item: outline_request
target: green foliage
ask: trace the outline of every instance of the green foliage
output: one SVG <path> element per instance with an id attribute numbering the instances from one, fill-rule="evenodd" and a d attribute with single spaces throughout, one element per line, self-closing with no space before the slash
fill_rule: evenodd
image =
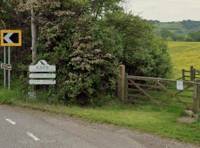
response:
<path id="1" fill-rule="evenodd" d="M 7 27 L 9 26 L 5 26 L 5 23 L 9 23 L 10 25 L 9 21 L 10 23 L 11 17 L 13 15 L 10 14 L 13 9 L 14 8 L 10 7 L 9 3 L 4 1 L 0 1 L 0 17 L 2 21 L 1 23 L 3 24 L 0 26 Z"/>
<path id="2" fill-rule="evenodd" d="M 25 75 L 20 75 L 19 80 L 19 88 L 21 91 L 21 93 L 26 94 L 28 94 L 29 91 L 33 90 L 33 86 L 29 85 L 28 81 L 29 81 L 28 77 L 23 76 Z"/>
<path id="3" fill-rule="evenodd" d="M 175 34 L 172 33 L 166 29 L 165 29 L 161 31 L 161 36 L 166 40 L 167 37 L 172 37 L 174 39 L 175 38 Z"/>
<path id="4" fill-rule="evenodd" d="M 185 38 L 189 35 L 187 34 L 190 33 L 196 32 L 200 30 L 200 21 L 182 20 L 184 21 L 176 22 L 160 22 L 156 20 L 155 21 L 151 20 L 145 20 L 151 23 L 149 24 L 153 24 L 153 25 L 158 27 L 156 28 L 155 28 L 153 32 L 156 34 L 160 33 L 162 31 L 160 30 L 166 29 L 173 33 L 177 36 L 184 36 Z"/>
<path id="5" fill-rule="evenodd" d="M 163 23 L 155 24 L 153 25 L 157 27 L 153 30 L 154 34 L 161 34 L 161 31 L 166 29 L 167 30 L 174 34 L 176 35 L 174 36 L 182 36 L 187 37 L 188 33 L 188 30 L 184 28 L 184 26 L 180 23 L 174 23 L 167 22 Z M 181 32 L 183 33 L 180 33 Z"/>
<path id="6" fill-rule="evenodd" d="M 171 37 L 167 37 L 166 40 L 169 41 L 173 41 L 173 38 Z"/>
<path id="7" fill-rule="evenodd" d="M 200 21 L 184 20 L 183 21 L 179 23 L 183 24 L 184 28 L 185 28 L 190 32 L 195 32 L 195 31 L 200 29 Z"/>
<path id="8" fill-rule="evenodd" d="M 117 45 L 113 43 L 116 36 L 111 36 L 113 31 L 110 29 L 104 30 L 96 24 L 92 24 L 90 20 L 92 18 L 88 17 L 84 19 L 80 19 L 77 23 L 75 33 L 77 35 L 72 38 L 74 43 L 73 47 L 75 51 L 70 55 L 71 59 L 67 66 L 67 71 L 71 71 L 68 73 L 69 79 L 65 82 L 68 84 L 64 87 L 67 92 L 67 96 L 72 98 L 76 97 L 76 99 L 82 97 L 86 97 L 90 100 L 95 97 L 97 97 L 104 92 L 111 93 L 112 96 L 114 92 L 109 90 L 114 90 L 116 83 L 116 78 L 118 74 L 118 70 L 116 70 L 118 67 L 118 60 L 112 55 L 115 50 Z M 100 105 L 102 104 L 95 101 L 88 101 L 94 105 Z M 109 46 L 99 46 L 103 44 L 107 45 Z"/>
<path id="9" fill-rule="evenodd" d="M 193 38 L 189 36 L 184 40 L 187 42 L 194 42 Z"/>
<path id="10" fill-rule="evenodd" d="M 185 37 L 181 36 L 176 36 L 176 41 L 184 41 L 185 39 Z"/>
<path id="11" fill-rule="evenodd" d="M 116 53 L 122 53 L 123 48 L 119 45 L 122 40 L 113 27 L 108 28 L 104 27 L 100 27 L 99 24 L 92 21 L 92 17 L 88 15 L 82 18 L 80 17 L 75 23 L 73 19 L 65 19 L 64 23 L 59 24 L 59 22 L 63 22 L 63 19 L 57 19 L 57 22 L 51 21 L 47 23 L 44 21 L 40 21 L 41 25 L 40 32 L 45 32 L 39 35 L 39 39 L 36 48 L 40 48 L 38 59 L 42 58 L 57 66 L 57 85 L 59 92 L 60 98 L 65 97 L 66 101 L 76 103 L 84 104 L 87 100 L 91 100 L 99 95 L 103 92 L 110 93 L 111 97 L 113 95 L 113 91 L 110 91 L 115 89 L 116 82 L 116 78 L 118 74 L 118 61 L 113 54 Z M 95 101 L 88 101 L 89 104 L 98 105 L 102 104 Z M 54 14 L 51 14 L 52 16 L 56 14 L 54 11 Z M 69 12 L 73 17 L 73 13 Z M 79 101 L 83 99 L 83 102 Z M 48 42 L 45 44 L 43 43 Z"/>
<path id="12" fill-rule="evenodd" d="M 145 69 L 145 76 L 155 77 L 166 78 L 171 78 L 172 76 L 172 71 L 173 67 L 172 64 L 171 59 L 167 51 L 168 51 L 168 48 L 166 42 L 159 36 L 153 36 L 155 37 L 151 40 L 151 44 L 147 49 L 147 51 L 149 56 L 147 56 L 145 61 L 146 65 L 148 65 Z M 142 68 L 142 65 L 141 66 Z"/>
<path id="13" fill-rule="evenodd" d="M 178 36 L 166 29 L 161 30 L 161 33 L 160 33 L 162 37 L 166 40 L 170 41 L 174 40 L 172 41 L 184 41 L 185 38 L 182 36 Z"/>
<path id="14" fill-rule="evenodd" d="M 200 29 L 199 31 L 190 33 L 188 33 L 188 37 L 191 37 L 194 41 L 199 42 L 200 40 Z"/>
<path id="15" fill-rule="evenodd" d="M 149 76 L 156 77 L 160 77 L 164 78 L 171 77 L 172 70 L 172 66 L 169 55 L 167 52 L 167 45 L 164 41 L 160 36 L 155 36 L 152 32 L 154 28 L 155 27 L 151 25 L 147 22 L 136 16 L 136 17 L 130 14 L 120 13 L 107 13 L 109 14 L 105 14 L 104 24 L 105 26 L 109 26 L 112 24 L 120 33 L 122 37 L 122 42 L 124 47 L 123 56 L 119 55 L 118 56 L 118 57 L 123 64 L 126 65 L 126 72 L 130 75 Z"/>
<path id="16" fill-rule="evenodd" d="M 1 88 L 0 99 L 0 103 L 3 104 L 9 104 L 9 105 L 13 104 L 16 100 L 18 95 L 15 94 L 19 93 L 12 90 L 6 90 L 3 88 Z"/>
<path id="17" fill-rule="evenodd" d="M 172 67 L 170 62 L 170 58 L 167 52 L 167 47 L 163 39 L 159 36 L 155 36 L 152 32 L 155 27 L 139 17 L 131 14 L 124 13 L 122 8 L 116 4 L 121 0 L 110 0 L 99 3 L 88 0 L 77 1 L 75 0 L 67 2 L 63 0 L 57 1 L 51 1 L 47 0 L 43 1 L 36 0 L 35 2 L 29 1 L 25 4 L 21 3 L 15 11 L 21 12 L 22 14 L 27 11 L 30 12 L 31 8 L 33 7 L 35 14 L 35 21 L 38 31 L 37 30 L 38 40 L 36 46 L 38 50 L 38 55 L 36 61 L 43 59 L 56 66 L 56 90 L 52 90 L 47 93 L 50 96 L 53 92 L 57 91 L 56 97 L 67 102 L 75 103 L 81 105 L 90 104 L 94 106 L 100 106 L 102 105 L 112 98 L 118 78 L 118 65 L 122 63 L 126 66 L 126 72 L 133 75 L 161 77 L 166 78 L 170 76 Z M 31 60 L 31 56 L 26 56 L 28 51 L 23 49 L 23 52 L 19 52 L 26 64 L 18 64 L 24 75 L 20 77 L 22 83 L 26 81 L 28 82 L 27 74 L 29 60 Z M 27 90 L 27 82 L 22 89 Z M 102 10 L 106 11 L 104 15 L 102 15 Z M 97 18 L 102 16 L 102 19 Z"/>

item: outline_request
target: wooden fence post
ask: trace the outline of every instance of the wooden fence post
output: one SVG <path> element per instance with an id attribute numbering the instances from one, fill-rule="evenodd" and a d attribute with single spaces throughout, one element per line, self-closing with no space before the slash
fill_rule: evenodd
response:
<path id="1" fill-rule="evenodd" d="M 196 103 L 197 107 L 197 118 L 200 118 L 200 87 L 199 89 L 200 85 L 198 83 L 197 85 L 197 100 L 196 101 L 197 105 Z M 196 82 L 200 82 L 200 80 L 196 80 Z"/>
<path id="2" fill-rule="evenodd" d="M 195 80 L 195 69 L 193 69 L 193 77 Z"/>
<path id="3" fill-rule="evenodd" d="M 120 75 L 119 81 L 118 84 L 118 96 L 120 100 L 121 98 L 123 103 L 124 103 L 124 99 L 125 89 L 125 65 L 119 65 Z"/>
<path id="4" fill-rule="evenodd" d="M 125 90 L 124 99 L 125 104 L 127 104 L 128 99 L 127 95 L 128 97 L 128 79 L 126 79 L 126 78 L 128 75 L 128 73 L 126 73 L 125 76 L 125 84 L 124 89 L 125 87 L 124 92 Z"/>
<path id="5" fill-rule="evenodd" d="M 197 114 L 198 104 L 198 84 L 195 83 L 198 81 L 194 80 L 194 101 L 193 102 L 194 114 Z"/>
<path id="6" fill-rule="evenodd" d="M 190 66 L 190 77 L 192 82 L 194 79 L 194 75 L 193 72 L 194 74 L 193 67 L 193 66 Z"/>
<path id="7" fill-rule="evenodd" d="M 182 69 L 182 80 L 185 80 L 184 71 L 184 69 Z"/>
<path id="8" fill-rule="evenodd" d="M 197 89 L 198 87 L 198 91 L 197 102 L 197 117 L 200 118 L 200 92 L 199 83 Z"/>

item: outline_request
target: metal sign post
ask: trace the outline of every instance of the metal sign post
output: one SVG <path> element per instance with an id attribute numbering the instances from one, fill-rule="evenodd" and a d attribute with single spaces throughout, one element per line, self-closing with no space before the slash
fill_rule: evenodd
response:
<path id="1" fill-rule="evenodd" d="M 6 70 L 8 70 L 8 88 L 10 91 L 10 72 L 11 68 L 10 61 L 10 47 L 8 47 L 8 64 L 6 64 L 6 47 L 4 47 L 4 63 L 1 63 L 1 68 L 4 69 L 4 89 L 6 86 Z"/>
<path id="2" fill-rule="evenodd" d="M 8 88 L 10 91 L 10 70 L 8 70 Z M 8 48 L 8 63 L 10 66 L 10 45 Z"/>
<path id="3" fill-rule="evenodd" d="M 6 86 L 6 70 L 4 68 L 4 89 Z M 6 63 L 6 47 L 4 45 L 4 63 Z"/>
<path id="4" fill-rule="evenodd" d="M 4 69 L 4 89 L 6 86 L 6 70 L 8 70 L 8 88 L 10 91 L 10 72 L 11 68 L 10 61 L 10 46 L 21 46 L 22 43 L 21 30 L 1 30 L 1 46 L 4 46 L 4 63 L 1 63 L 1 68 Z M 8 46 L 8 64 L 6 64 L 6 46 Z"/>

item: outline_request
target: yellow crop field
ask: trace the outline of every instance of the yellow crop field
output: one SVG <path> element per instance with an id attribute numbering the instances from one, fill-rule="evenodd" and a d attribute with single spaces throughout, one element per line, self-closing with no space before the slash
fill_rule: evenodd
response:
<path id="1" fill-rule="evenodd" d="M 169 42 L 171 41 L 167 42 L 168 46 L 168 52 L 171 58 L 172 62 L 174 66 L 173 68 L 174 70 L 174 78 L 172 79 L 176 79 L 182 76 L 182 69 L 188 70 L 188 71 L 190 70 L 190 66 L 193 66 L 195 69 L 200 70 L 200 42 Z M 186 75 L 190 75 L 188 72 Z"/>

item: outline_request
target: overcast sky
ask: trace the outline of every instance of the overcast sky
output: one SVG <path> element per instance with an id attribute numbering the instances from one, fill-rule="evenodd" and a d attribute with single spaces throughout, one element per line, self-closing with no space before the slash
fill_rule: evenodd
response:
<path id="1" fill-rule="evenodd" d="M 158 21 L 163 22 L 180 21 L 189 19 L 191 20 L 200 21 L 200 0 L 125 0 L 128 1 L 126 4 L 121 4 L 127 9 L 125 9 L 128 13 L 131 9 L 134 15 L 139 15 L 142 19 L 153 20 L 160 20 Z"/>

